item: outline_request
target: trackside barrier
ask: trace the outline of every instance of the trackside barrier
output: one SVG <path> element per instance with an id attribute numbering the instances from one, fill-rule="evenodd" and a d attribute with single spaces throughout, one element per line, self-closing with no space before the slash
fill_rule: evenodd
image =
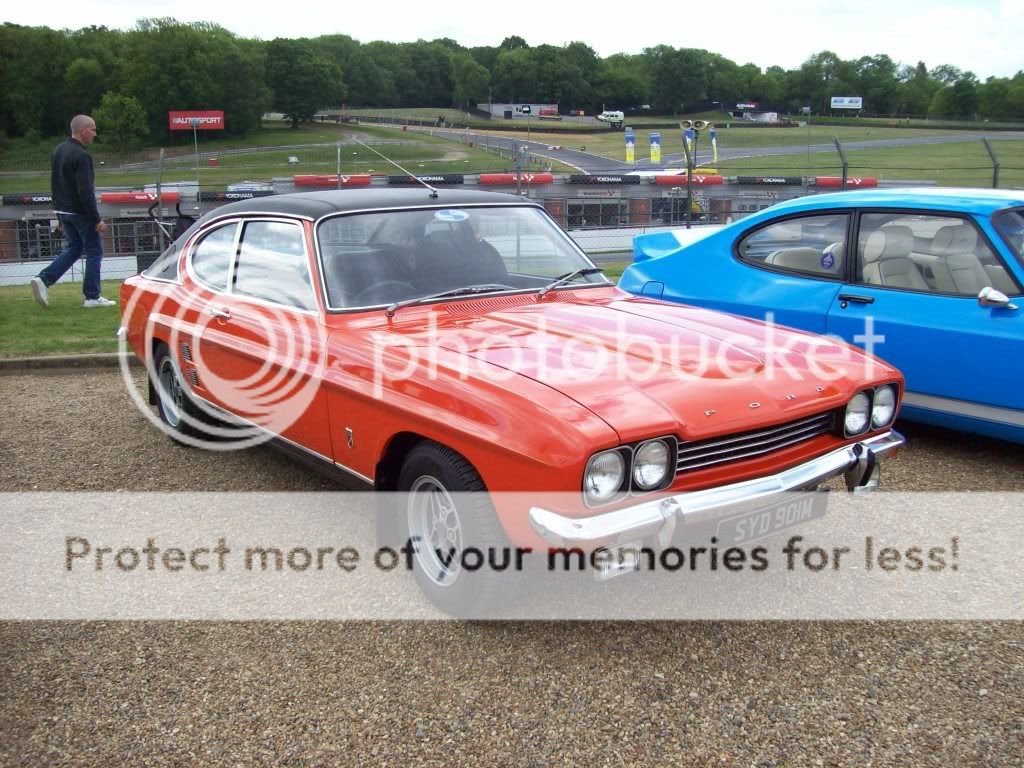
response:
<path id="1" fill-rule="evenodd" d="M 372 178 L 368 173 L 360 175 L 312 175 L 294 175 L 293 180 L 296 187 L 334 188 L 339 187 L 363 187 L 370 186 Z"/>
<path id="2" fill-rule="evenodd" d="M 99 197 L 100 202 L 106 203 L 129 204 L 143 204 L 147 205 L 157 201 L 157 197 L 156 193 L 140 191 L 130 191 L 126 192 L 102 192 Z M 177 191 L 164 191 L 161 195 L 160 199 L 165 203 L 178 203 L 181 199 L 181 193 Z"/>

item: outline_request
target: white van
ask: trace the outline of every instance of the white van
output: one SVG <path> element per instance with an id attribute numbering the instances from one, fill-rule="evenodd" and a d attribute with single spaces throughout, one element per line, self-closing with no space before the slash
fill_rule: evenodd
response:
<path id="1" fill-rule="evenodd" d="M 605 110 L 595 118 L 599 121 L 609 123 L 612 128 L 621 127 L 624 121 L 624 113 L 621 111 L 613 111 Z"/>

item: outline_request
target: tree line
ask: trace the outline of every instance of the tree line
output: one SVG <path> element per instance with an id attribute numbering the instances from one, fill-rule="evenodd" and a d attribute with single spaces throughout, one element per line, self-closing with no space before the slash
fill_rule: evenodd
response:
<path id="1" fill-rule="evenodd" d="M 736 63 L 709 50 L 658 45 L 636 54 L 617 54 L 602 58 L 585 42 L 531 46 L 519 36 L 506 37 L 498 46 L 465 47 L 450 39 L 396 43 L 378 41 L 362 43 L 344 34 L 264 41 L 242 38 L 213 23 L 182 23 L 170 18 L 143 20 L 126 32 L 99 26 L 62 31 L 4 23 L 0 30 L 0 136 L 42 137 L 64 134 L 72 114 L 92 113 L 105 140 L 118 146 L 167 138 L 169 110 L 223 109 L 228 134 L 244 135 L 259 126 L 262 115 L 271 110 L 284 113 L 296 125 L 325 108 L 465 107 L 487 101 L 556 103 L 564 110 L 636 109 L 646 105 L 655 113 L 674 114 L 717 105 L 727 109 L 739 102 L 758 101 L 767 110 L 795 113 L 806 107 L 818 115 L 829 110 L 831 96 L 862 96 L 866 113 L 882 115 L 1024 118 L 1024 69 L 1011 78 L 988 77 L 983 83 L 974 73 L 951 66 L 902 65 L 883 54 L 845 61 L 830 51 L 817 52 L 796 69 Z"/>

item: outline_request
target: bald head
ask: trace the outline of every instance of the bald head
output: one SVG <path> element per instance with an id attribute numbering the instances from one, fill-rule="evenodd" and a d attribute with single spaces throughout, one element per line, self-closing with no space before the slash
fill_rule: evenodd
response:
<path id="1" fill-rule="evenodd" d="M 70 125 L 72 137 L 85 145 L 91 144 L 96 135 L 96 128 L 94 120 L 90 117 L 86 115 L 76 115 L 72 120 Z"/>

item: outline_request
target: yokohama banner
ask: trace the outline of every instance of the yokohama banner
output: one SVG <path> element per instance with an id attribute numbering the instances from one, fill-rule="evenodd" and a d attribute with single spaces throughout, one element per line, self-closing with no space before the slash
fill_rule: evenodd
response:
<path id="1" fill-rule="evenodd" d="M 439 185 L 464 184 L 464 175 L 460 174 L 443 174 L 439 175 L 421 175 L 417 176 L 403 175 L 391 175 L 386 178 L 389 185 L 415 185 L 422 182 L 433 185 L 435 184 Z"/>
<path id="2" fill-rule="evenodd" d="M 224 111 L 208 110 L 206 111 L 169 111 L 169 129 L 173 131 L 179 130 L 193 130 L 193 121 L 196 121 L 195 129 L 200 130 L 225 130 Z"/>
<path id="3" fill-rule="evenodd" d="M 640 184 L 640 176 L 622 175 L 602 175 L 574 174 L 569 176 L 568 181 L 571 184 L 601 185 L 614 184 Z"/>
<path id="4" fill-rule="evenodd" d="M 8 205 L 12 206 L 17 205 L 23 206 L 44 205 L 52 205 L 53 200 L 51 195 L 47 193 L 15 193 L 13 194 L 5 194 L 0 199 L 3 205 Z"/>
<path id="5" fill-rule="evenodd" d="M 801 186 L 803 183 L 803 177 L 797 176 L 736 176 L 735 183 L 743 185 L 776 186 Z"/>
<path id="6" fill-rule="evenodd" d="M 210 201 L 217 202 L 224 201 L 245 200 L 275 195 L 274 191 L 264 190 L 257 191 L 237 191 L 215 192 L 201 192 L 199 195 L 199 201 Z"/>

